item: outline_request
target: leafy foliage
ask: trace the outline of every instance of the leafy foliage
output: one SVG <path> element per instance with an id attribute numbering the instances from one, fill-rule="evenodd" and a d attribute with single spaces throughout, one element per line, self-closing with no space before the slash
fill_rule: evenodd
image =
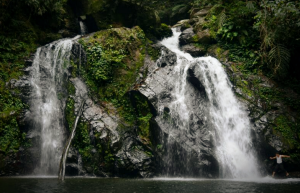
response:
<path id="1" fill-rule="evenodd" d="M 279 44 L 272 47 L 273 48 L 269 51 L 268 60 L 269 58 L 269 62 L 268 64 L 273 68 L 274 74 L 286 75 L 288 67 L 290 60 L 290 54 L 289 50 L 282 45 Z"/>
<path id="2" fill-rule="evenodd" d="M 48 13 L 57 14 L 64 14 L 65 12 L 64 8 L 63 7 L 67 0 L 25 0 L 24 3 L 35 13 L 39 15 L 42 15 L 48 12 Z"/>
<path id="3" fill-rule="evenodd" d="M 280 115 L 275 121 L 275 125 L 274 130 L 278 132 L 279 131 L 285 141 L 285 144 L 289 146 L 287 147 L 285 147 L 284 151 L 286 151 L 289 149 L 293 149 L 292 156 L 293 157 L 299 160 L 300 158 L 299 154 L 300 152 L 300 125 L 294 122 L 289 120 L 288 117 L 284 116 L 285 115 Z"/>
<path id="4" fill-rule="evenodd" d="M 2 85 L 1 84 L 0 91 L 0 137 L 1 135 L 0 142 L 0 150 L 5 153 L 18 151 L 19 148 L 21 144 L 25 142 L 25 138 L 26 134 L 20 131 L 18 122 L 17 121 L 18 116 L 20 113 L 22 109 L 26 107 L 19 98 L 18 98 L 14 96 Z M 1 89 L 4 88 L 4 90 Z"/>
<path id="5" fill-rule="evenodd" d="M 139 68 L 143 65 L 145 54 L 145 45 L 146 41 L 144 32 L 138 27 L 130 29 L 111 29 L 98 32 L 91 38 L 83 41 L 81 41 L 88 53 L 88 64 L 89 68 L 83 73 L 88 85 L 92 88 L 96 96 L 102 100 L 100 101 L 112 103 L 119 113 L 124 119 L 124 121 L 131 125 L 136 122 L 135 111 L 131 104 L 130 96 L 127 93 L 135 81 L 138 74 Z"/>
<path id="6" fill-rule="evenodd" d="M 112 74 L 114 67 L 117 67 L 118 65 L 122 65 L 122 60 L 125 56 L 120 54 L 120 51 L 115 51 L 108 53 L 102 52 L 101 46 L 96 43 L 96 44 L 91 47 L 87 47 L 88 64 L 90 65 L 89 72 L 92 77 L 100 84 L 110 80 L 112 78 Z"/>
<path id="7" fill-rule="evenodd" d="M 260 30 L 261 42 L 260 50 L 263 62 L 267 63 L 269 67 L 277 78 L 283 78 L 286 76 L 289 69 L 291 55 L 298 50 L 300 45 L 298 40 L 299 38 L 300 21 L 299 16 L 300 16 L 299 7 L 299 2 L 297 2 L 286 0 L 268 1 L 264 0 L 259 3 L 261 9 L 255 17 L 256 19 L 255 27 Z"/>
<path id="8" fill-rule="evenodd" d="M 279 80 L 286 78 L 287 74 L 296 72 L 291 71 L 291 62 L 300 50 L 300 37 L 299 33 L 300 28 L 299 9 L 300 5 L 298 1 L 284 0 L 268 1 L 270 0 L 256 1 L 250 1 L 236 0 L 224 1 L 219 0 L 215 1 L 194 1 L 194 7 L 199 7 L 212 6 L 209 15 L 205 18 L 209 21 L 203 26 L 210 29 L 213 37 L 219 38 L 219 42 L 221 45 L 226 44 L 232 44 L 243 49 L 252 50 L 252 53 L 255 53 L 255 59 L 261 63 L 256 62 L 256 65 L 252 66 L 252 70 L 263 70 Z"/>

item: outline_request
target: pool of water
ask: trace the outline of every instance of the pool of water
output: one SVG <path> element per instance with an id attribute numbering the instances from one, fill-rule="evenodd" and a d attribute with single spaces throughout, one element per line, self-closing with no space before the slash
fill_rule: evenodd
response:
<path id="1" fill-rule="evenodd" d="M 119 192 L 124 193 L 180 193 L 184 192 L 193 193 L 220 193 L 218 192 L 227 193 L 271 193 L 282 192 L 286 193 L 291 192 L 295 193 L 300 191 L 300 179 L 273 179 L 269 177 L 251 180 L 222 180 L 179 178 L 164 178 L 142 179 L 103 178 L 68 178 L 63 182 L 58 181 L 56 177 L 21 177 L 15 178 L 9 177 L 7 178 L 0 178 L 0 192 L 5 193 L 68 193 L 115 193 Z"/>

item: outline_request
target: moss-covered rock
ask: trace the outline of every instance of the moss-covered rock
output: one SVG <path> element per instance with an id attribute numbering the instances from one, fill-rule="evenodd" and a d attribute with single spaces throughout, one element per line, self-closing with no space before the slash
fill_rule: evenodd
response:
<path id="1" fill-rule="evenodd" d="M 209 46 L 207 50 L 207 54 L 214 57 L 218 58 L 218 60 L 220 60 L 221 62 L 225 62 L 229 59 L 227 59 L 229 51 L 227 50 L 222 49 L 221 47 L 216 44 Z"/>
<path id="2" fill-rule="evenodd" d="M 197 43 L 204 44 L 211 44 L 215 42 L 216 42 L 214 38 L 211 35 L 211 34 L 207 28 L 206 30 L 198 31 L 196 35 L 196 36 L 193 37 L 193 41 Z"/>
<path id="3" fill-rule="evenodd" d="M 154 29 L 153 34 L 155 34 L 155 37 L 160 40 L 164 38 L 171 37 L 172 35 L 173 34 L 171 29 L 170 26 L 167 25 L 163 23 L 158 28 Z"/>
<path id="4" fill-rule="evenodd" d="M 127 28 L 114 28 L 97 32 L 81 40 L 81 42 L 84 46 L 88 54 L 87 68 L 91 76 L 89 78 L 94 84 L 93 88 L 98 91 L 99 97 L 105 100 L 109 100 L 114 97 L 123 96 L 134 82 L 139 73 L 139 69 L 143 64 L 146 48 L 146 40 L 144 32 L 138 26 L 131 29 Z M 92 58 L 96 53 L 91 49 L 98 47 L 103 51 L 99 51 L 99 58 Z M 106 76 L 101 78 L 103 74 Z"/>
<path id="5" fill-rule="evenodd" d="M 83 46 L 87 54 L 87 64 L 80 69 L 81 74 L 90 90 L 90 98 L 102 105 L 89 102 L 87 108 L 84 112 L 84 118 L 81 123 L 85 123 L 86 127 L 79 126 L 78 136 L 75 140 L 74 146 L 83 158 L 83 167 L 86 172 L 101 176 L 148 177 L 152 175 L 153 169 L 151 143 L 149 133 L 149 122 L 152 117 L 147 101 L 133 92 L 129 92 L 137 79 L 143 78 L 144 74 L 140 69 L 144 64 L 144 60 L 146 53 L 153 53 L 155 58 L 157 54 L 155 49 L 146 47 L 148 41 L 145 36 L 144 32 L 138 26 L 131 29 L 122 27 L 124 28 L 114 28 L 97 32 L 83 38 L 79 41 Z M 71 97 L 67 106 L 67 112 L 71 112 L 69 124 L 69 126 L 74 118 L 74 106 Z M 97 115 L 91 115 L 88 109 L 101 109 Z M 76 78 L 72 80 L 74 84 L 79 85 L 80 80 Z M 114 128 L 105 129 L 110 124 L 114 124 Z M 141 163 L 136 163 L 133 159 L 139 159 Z M 77 71 L 75 64 L 72 71 Z M 79 93 L 78 86 L 75 86 Z M 96 117 L 101 114 L 100 118 Z M 124 156 L 130 154 L 131 156 Z"/>

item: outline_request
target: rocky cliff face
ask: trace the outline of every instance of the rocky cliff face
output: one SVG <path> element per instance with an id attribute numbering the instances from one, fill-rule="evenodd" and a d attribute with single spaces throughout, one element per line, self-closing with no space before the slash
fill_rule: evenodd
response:
<path id="1" fill-rule="evenodd" d="M 153 174 L 153 166 L 152 157 L 147 154 L 143 148 L 139 145 L 144 144 L 140 141 L 138 136 L 131 132 L 124 133 L 124 127 L 127 127 L 122 122 L 118 114 L 114 113 L 108 113 L 106 109 L 96 103 L 90 98 L 88 89 L 84 81 L 77 77 L 70 79 L 75 88 L 75 94 L 70 96 L 74 101 L 75 112 L 77 112 L 82 100 L 85 100 L 81 121 L 88 125 L 89 138 L 91 139 L 92 148 L 90 152 L 92 156 L 89 160 L 89 162 L 80 163 L 82 158 L 77 149 L 73 147 L 73 152 L 71 151 L 68 156 L 67 167 L 66 165 L 67 175 L 93 175 L 107 177 L 111 176 L 140 177 L 151 177 Z M 104 150 L 105 148 L 107 152 L 100 152 Z M 96 169 L 94 165 L 98 166 Z M 107 165 L 110 165 L 108 169 Z"/>
<path id="2" fill-rule="evenodd" d="M 178 85 L 174 84 L 182 77 L 183 69 L 178 66 L 177 56 L 165 47 L 161 45 L 155 45 L 161 50 L 162 55 L 156 63 L 150 60 L 146 61 L 144 68 L 148 68 L 148 74 L 141 82 L 137 91 L 146 97 L 152 105 L 156 115 L 153 119 L 151 130 L 153 143 L 156 148 L 156 158 L 161 175 L 178 176 L 213 177 L 218 177 L 219 168 L 214 151 L 214 142 L 211 136 L 212 127 L 210 127 L 209 121 L 208 110 L 206 105 L 207 98 L 204 86 L 202 84 L 201 73 L 196 69 L 200 67 L 196 64 L 191 65 L 188 70 L 186 86 L 185 101 L 189 110 L 187 129 L 182 128 L 183 124 L 180 119 L 183 115 L 184 111 L 177 111 L 178 114 L 170 109 L 174 108 L 174 103 L 177 99 L 175 95 Z"/>

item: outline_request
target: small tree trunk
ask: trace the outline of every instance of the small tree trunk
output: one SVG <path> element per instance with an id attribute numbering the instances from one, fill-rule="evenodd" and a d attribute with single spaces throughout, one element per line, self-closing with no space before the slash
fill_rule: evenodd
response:
<path id="1" fill-rule="evenodd" d="M 69 148 L 74 137 L 76 132 L 76 128 L 80 117 L 82 113 L 82 111 L 85 101 L 86 100 L 82 99 L 81 105 L 80 105 L 76 119 L 74 125 L 72 132 L 68 139 L 63 152 L 60 163 L 58 178 L 59 180 L 64 181 L 65 175 L 65 170 L 66 160 Z"/>

